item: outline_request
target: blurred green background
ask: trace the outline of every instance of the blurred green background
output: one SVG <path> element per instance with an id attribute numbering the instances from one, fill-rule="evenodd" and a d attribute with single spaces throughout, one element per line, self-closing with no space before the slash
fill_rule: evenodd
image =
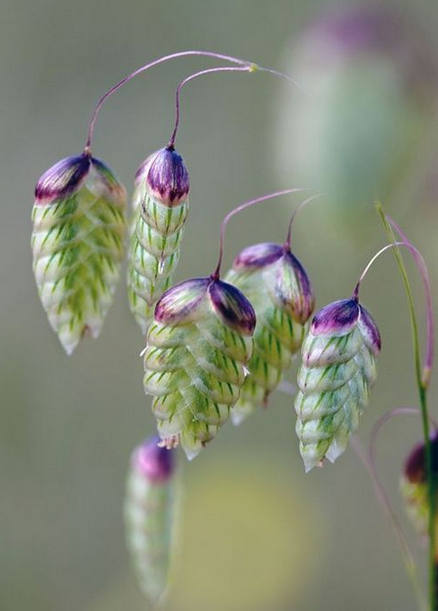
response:
<path id="1" fill-rule="evenodd" d="M 85 341 L 69 359 L 63 352 L 39 303 L 31 271 L 30 220 L 34 184 L 41 173 L 61 157 L 81 152 L 91 107 L 101 93 L 129 71 L 158 56 L 183 49 L 200 48 L 232 54 L 305 77 L 297 49 L 311 21 L 342 6 L 340 2 L 281 0 L 270 3 L 261 0 L 179 1 L 1 0 L 0 40 L 1 92 L 1 186 L 3 198 L 0 249 L 1 310 L 0 545 L 0 608 L 5 611 L 135 611 L 147 608 L 131 573 L 125 549 L 122 516 L 124 481 L 131 449 L 155 428 L 142 388 L 141 337 L 128 309 L 122 281 L 99 341 Z M 305 476 L 295 440 L 292 399 L 277 392 L 267 412 L 259 412 L 239 428 L 226 425 L 214 442 L 192 464 L 183 464 L 184 493 L 180 553 L 173 587 L 166 609 L 174 611 L 227 610 L 257 611 L 366 610 L 413 611 L 414 601 L 392 533 L 375 500 L 368 477 L 351 450 L 336 463 Z M 289 115 L 303 94 L 266 74 L 213 75 L 190 84 L 184 92 L 178 148 L 191 171 L 191 212 L 176 280 L 210 273 L 216 260 L 219 221 L 236 203 L 268 192 L 304 184 L 292 159 L 306 137 L 302 126 L 316 124 L 312 114 L 300 123 L 301 132 L 289 132 Z M 345 208 L 345 190 L 337 196 L 327 181 L 309 186 L 326 189 L 328 194 L 304 210 L 294 225 L 294 250 L 306 266 L 316 288 L 318 306 L 349 294 L 364 264 L 385 239 L 371 204 Z M 190 59 L 175 61 L 134 80 L 111 99 L 100 115 L 93 152 L 112 166 L 130 191 L 136 168 L 149 153 L 166 144 L 172 125 L 174 90 L 179 79 L 212 62 Z M 432 94 L 426 86 L 426 104 L 408 108 L 425 128 L 415 140 L 416 146 L 431 138 L 430 149 L 408 145 L 416 168 L 390 167 L 391 187 L 358 182 L 358 198 L 385 197 L 389 209 L 425 255 L 438 297 L 438 216 L 436 124 Z M 362 298 L 378 321 L 384 341 L 378 381 L 359 433 L 365 444 L 374 420 L 391 407 L 416 403 L 406 303 L 391 255 L 380 261 L 363 285 Z M 245 245 L 261 241 L 281 241 L 296 198 L 272 202 L 234 218 L 226 238 L 226 264 Z M 386 60 L 373 51 L 366 72 L 348 65 L 355 79 L 343 98 L 337 85 L 329 132 L 335 144 L 320 141 L 332 159 L 342 152 L 366 173 L 375 152 L 338 144 L 352 126 L 341 119 L 348 114 L 348 91 L 370 93 L 369 65 L 385 70 L 379 83 L 388 84 Z M 420 422 L 408 417 L 385 428 L 379 448 L 379 466 L 421 563 L 424 554 L 404 518 L 398 495 L 398 477 L 403 458 L 420 434 Z M 393 3 L 424 45 L 432 44 L 438 25 L 436 2 Z M 378 116 L 385 127 L 406 94 L 391 88 L 391 97 L 379 98 L 379 86 L 362 111 L 363 122 Z M 403 146 L 389 134 L 383 160 Z M 419 283 L 414 281 L 422 321 L 423 301 Z M 330 78 L 330 62 L 323 57 L 322 76 Z M 432 381 L 431 405 L 435 412 L 436 383 Z M 393 127 L 398 137 L 405 128 L 403 120 Z M 369 126 L 374 132 L 377 140 L 383 129 Z"/>

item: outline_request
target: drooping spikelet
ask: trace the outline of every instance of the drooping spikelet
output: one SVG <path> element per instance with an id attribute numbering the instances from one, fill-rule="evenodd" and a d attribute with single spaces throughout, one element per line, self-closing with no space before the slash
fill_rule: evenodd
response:
<path id="1" fill-rule="evenodd" d="M 428 530 L 429 502 L 429 497 L 426 471 L 426 454 L 424 440 L 413 447 L 406 461 L 400 484 L 401 493 L 404 499 L 407 512 L 415 528 L 420 535 L 426 535 Z M 430 438 L 432 455 L 432 472 L 435 483 L 435 496 L 436 524 L 435 529 L 438 538 L 438 489 L 437 485 L 438 471 L 438 431 L 434 431 Z"/>
<path id="2" fill-rule="evenodd" d="M 226 280 L 241 290 L 250 301 L 255 310 L 257 321 L 254 337 L 254 351 L 248 365 L 249 374 L 246 378 L 240 393 L 240 397 L 230 413 L 234 424 L 239 424 L 252 412 L 257 404 L 266 404 L 269 395 L 278 385 L 286 368 L 290 365 L 292 355 L 298 351 L 301 346 L 304 335 L 304 326 L 313 311 L 314 299 L 311 284 L 305 271 L 298 259 L 291 253 L 288 246 L 271 243 L 263 243 L 247 247 L 234 260 L 232 268 L 226 276 Z"/>
<path id="3" fill-rule="evenodd" d="M 230 410 L 237 400 L 246 375 L 246 365 L 252 353 L 252 336 L 255 325 L 255 314 L 251 305 L 238 289 L 213 277 L 187 280 L 168 290 L 157 303 L 154 319 L 149 328 L 144 356 L 144 388 L 146 393 L 153 395 L 152 409 L 157 419 L 158 431 L 165 444 L 171 446 L 180 442 L 189 460 L 197 455 L 203 446 L 214 437 L 217 431 L 228 418 Z"/>
<path id="4" fill-rule="evenodd" d="M 179 249 L 184 225 L 188 212 L 189 176 L 181 156 L 170 146 L 154 153 L 142 164 L 137 172 L 133 200 L 133 208 L 127 280 L 130 308 L 144 334 L 153 315 L 155 305 L 162 293 L 169 288 L 173 274 L 179 258 Z"/>
<path id="5" fill-rule="evenodd" d="M 326 458 L 333 462 L 345 451 L 351 433 L 357 429 L 360 416 L 368 402 L 369 390 L 376 378 L 375 356 L 379 353 L 381 346 L 379 331 L 370 314 L 357 300 L 352 298 L 331 303 L 318 312 L 313 319 L 309 332 L 302 346 L 302 364 L 298 374 L 299 391 L 295 401 L 295 409 L 298 417 L 296 430 L 300 443 L 300 450 L 307 472 Z"/>
<path id="6" fill-rule="evenodd" d="M 128 476 L 125 503 L 125 524 L 127 544 L 140 587 L 152 604 L 157 603 L 167 588 L 174 532 L 175 510 L 175 499 L 174 452 L 158 446 L 159 438 L 154 438 L 145 442 L 134 450 Z"/>
<path id="7" fill-rule="evenodd" d="M 39 294 L 50 323 L 67 353 L 71 354 L 82 337 L 88 333 L 94 338 L 98 336 L 114 293 L 119 274 L 124 247 L 126 193 L 109 168 L 88 154 L 62 159 L 41 176 L 37 184 L 35 192 L 36 198 L 32 213 L 33 227 L 32 239 L 33 267 Z"/>

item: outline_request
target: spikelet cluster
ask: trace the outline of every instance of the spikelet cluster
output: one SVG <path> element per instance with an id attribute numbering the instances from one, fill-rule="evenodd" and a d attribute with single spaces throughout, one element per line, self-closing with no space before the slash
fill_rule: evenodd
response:
<path id="1" fill-rule="evenodd" d="M 188 280 L 168 290 L 157 303 L 154 319 L 149 328 L 144 356 L 144 388 L 146 393 L 153 395 L 152 409 L 157 421 L 158 431 L 165 444 L 171 446 L 180 443 L 189 459 L 197 455 L 203 446 L 213 438 L 218 430 L 228 418 L 231 407 L 237 402 L 246 373 L 246 367 L 252 352 L 252 336 L 255 325 L 255 313 L 250 303 L 236 288 L 213 277 Z"/>
<path id="2" fill-rule="evenodd" d="M 407 513 L 417 532 L 422 535 L 426 535 L 428 530 L 429 508 L 429 496 L 427 479 L 426 454 L 424 440 L 413 447 L 406 461 L 400 482 L 400 490 L 405 503 Z M 438 490 L 436 485 L 436 481 L 438 477 L 438 431 L 434 431 L 430 438 L 432 458 L 432 472 L 435 483 L 435 508 L 438 509 Z M 435 531 L 438 537 L 438 512 L 435 517 L 436 521 Z"/>
<path id="3" fill-rule="evenodd" d="M 313 310 L 314 298 L 311 285 L 303 266 L 291 252 L 288 246 L 271 243 L 263 243 L 251 246 L 243 250 L 236 258 L 225 279 L 242 291 L 254 307 L 257 320 L 254 336 L 254 352 L 248 364 L 249 373 L 245 380 L 238 400 L 231 412 L 231 417 L 234 424 L 239 424 L 260 404 L 266 405 L 269 395 L 277 386 L 282 379 L 283 373 L 290 364 L 292 355 L 300 349 L 304 337 L 305 325 Z"/>
<path id="4" fill-rule="evenodd" d="M 33 267 L 40 298 L 51 325 L 67 353 L 71 354 L 84 334 L 98 337 L 104 318 L 111 303 L 119 275 L 124 246 L 126 194 L 124 189 L 111 172 L 101 161 L 84 154 L 61 160 L 42 175 L 36 186 L 36 198 L 32 213 L 33 229 L 32 237 Z"/>
<path id="5" fill-rule="evenodd" d="M 173 273 L 179 260 L 179 250 L 183 229 L 188 213 L 189 176 L 181 156 L 172 148 L 164 148 L 153 154 L 142 164 L 137 172 L 133 200 L 127 281 L 130 308 L 144 335 L 153 314 L 155 305 L 162 293 L 169 288 Z"/>
<path id="6" fill-rule="evenodd" d="M 332 302 L 318 312 L 313 319 L 309 332 L 302 346 L 302 364 L 298 374 L 299 391 L 296 397 L 295 406 L 297 417 L 296 431 L 300 442 L 300 450 L 307 472 L 317 465 L 321 465 L 325 458 L 333 462 L 345 451 L 351 433 L 357 429 L 360 416 L 368 402 L 369 390 L 376 378 L 375 358 L 380 351 L 381 343 L 379 332 L 370 314 L 355 298 Z"/>
<path id="7" fill-rule="evenodd" d="M 175 510 L 175 481 L 173 452 L 158 446 L 159 438 L 153 438 L 135 449 L 132 455 L 130 470 L 128 475 L 125 502 L 125 525 L 127 544 L 140 587 L 151 603 L 155 604 L 162 598 L 168 584 L 174 532 Z"/>

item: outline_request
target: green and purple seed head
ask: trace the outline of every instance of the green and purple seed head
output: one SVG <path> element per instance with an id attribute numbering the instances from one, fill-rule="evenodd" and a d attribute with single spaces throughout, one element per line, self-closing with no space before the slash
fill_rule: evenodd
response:
<path id="1" fill-rule="evenodd" d="M 32 214 L 33 228 L 32 236 L 33 268 L 40 297 L 51 324 L 67 353 L 71 354 L 84 334 L 98 337 L 117 284 L 124 247 L 126 194 L 125 190 L 108 167 L 101 161 L 85 153 L 63 159 L 54 165 L 41 176 L 35 188 L 35 201 Z"/>
<path id="2" fill-rule="evenodd" d="M 302 264 L 291 252 L 288 246 L 272 243 L 261 243 L 247 247 L 235 258 L 232 268 L 226 276 L 226 280 L 238 287 L 250 300 L 256 312 L 257 322 L 254 338 L 254 351 L 248 366 L 249 373 L 242 388 L 240 398 L 232 410 L 232 419 L 235 424 L 240 424 L 259 404 L 266 405 L 270 394 L 279 384 L 285 370 L 289 367 L 292 356 L 300 349 L 304 334 L 304 326 L 313 312 L 315 299 L 309 278 Z"/>
<path id="3" fill-rule="evenodd" d="M 125 506 L 125 519 L 126 539 L 132 562 L 140 587 L 151 603 L 156 604 L 163 596 L 168 585 L 174 534 L 175 510 L 175 453 L 160 446 L 158 437 L 154 437 L 147 440 L 135 449 L 132 454 L 126 489 Z"/>
<path id="4" fill-rule="evenodd" d="M 429 505 L 425 444 L 422 440 L 414 446 L 406 459 L 400 481 L 400 489 L 405 505 L 406 510 L 409 517 L 417 532 L 421 535 L 426 536 L 428 529 Z M 437 488 L 438 476 L 438 432 L 436 429 L 430 437 L 432 464 L 432 474 L 434 481 L 435 495 L 438 496 Z M 438 513 L 436 517 L 436 528 L 438 525 Z"/>
<path id="5" fill-rule="evenodd" d="M 155 305 L 162 293 L 169 288 L 173 274 L 178 262 L 183 229 L 188 213 L 189 174 L 182 158 L 172 147 L 166 147 L 150 155 L 140 166 L 136 174 L 131 225 L 131 236 L 127 277 L 130 308 L 144 334 L 153 315 Z"/>
<path id="6" fill-rule="evenodd" d="M 229 417 L 230 410 L 237 400 L 246 375 L 246 367 L 252 352 L 252 336 L 255 326 L 255 313 L 251 304 L 238 289 L 214 277 L 189 279 L 166 291 L 156 305 L 154 319 L 148 331 L 146 348 L 144 352 L 144 390 L 153 396 L 152 409 L 157 421 L 158 432 L 164 444 L 173 447 L 179 442 L 190 460 L 195 457 L 206 443 L 213 439 L 219 429 Z"/>
<path id="7" fill-rule="evenodd" d="M 333 302 L 321 309 L 314 317 L 310 328 L 302 347 L 302 364 L 298 373 L 298 384 L 299 390 L 295 402 L 297 417 L 296 431 L 300 442 L 300 451 L 307 471 L 318 465 L 322 465 L 325 458 L 333 462 L 346 450 L 350 435 L 357 430 L 360 416 L 368 402 L 369 391 L 376 378 L 375 360 L 381 349 L 381 339 L 377 326 L 369 313 L 355 298 Z"/>

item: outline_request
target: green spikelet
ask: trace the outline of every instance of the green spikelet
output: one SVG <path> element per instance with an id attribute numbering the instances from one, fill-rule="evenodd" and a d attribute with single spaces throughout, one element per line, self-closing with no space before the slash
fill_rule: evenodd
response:
<path id="1" fill-rule="evenodd" d="M 255 325 L 255 316 L 252 306 L 238 290 L 230 285 L 212 278 L 200 278 L 186 281 L 167 291 L 157 303 L 154 320 L 149 328 L 144 356 L 145 375 L 144 380 L 145 392 L 154 396 L 152 409 L 156 417 L 159 435 L 169 447 L 180 442 L 189 459 L 195 457 L 206 443 L 211 440 L 229 416 L 230 409 L 236 402 L 246 374 L 246 365 L 252 353 L 252 335 Z"/>
<path id="2" fill-rule="evenodd" d="M 36 188 L 36 200 L 32 212 L 33 229 L 32 238 L 33 268 L 40 297 L 50 323 L 67 353 L 71 354 L 83 336 L 88 333 L 94 338 L 98 336 L 115 291 L 123 255 L 126 196 L 125 191 L 109 169 L 100 161 L 84 154 L 78 157 L 71 157 L 58 162 L 41 177 Z"/>
<path id="3" fill-rule="evenodd" d="M 369 390 L 376 378 L 375 356 L 379 353 L 381 345 L 379 332 L 368 311 L 354 299 L 347 299 L 331 303 L 316 314 L 302 348 L 302 364 L 298 374 L 299 391 L 295 401 L 295 409 L 298 416 L 296 430 L 300 443 L 300 451 L 307 471 L 322 463 L 325 458 L 333 462 L 345 451 L 351 433 L 357 429 L 360 416 L 368 401 Z"/>
<path id="4" fill-rule="evenodd" d="M 251 302 L 256 312 L 257 322 L 254 337 L 254 351 L 248 365 L 249 372 L 242 387 L 239 399 L 232 410 L 231 417 L 234 424 L 239 424 L 260 404 L 266 405 L 269 395 L 281 381 L 284 371 L 289 367 L 292 356 L 301 346 L 304 335 L 304 325 L 312 313 L 314 302 L 313 292 L 307 275 L 301 264 L 292 254 L 287 246 L 269 243 L 255 244 L 245 249 L 238 255 L 226 277 L 227 281 L 240 289 Z"/>
<path id="5" fill-rule="evenodd" d="M 144 334 L 152 317 L 155 305 L 162 293 L 169 288 L 173 273 L 179 260 L 179 249 L 184 226 L 188 213 L 188 201 L 189 181 L 188 174 L 182 159 L 173 149 L 166 148 L 159 151 L 147 159 L 137 172 L 135 189 L 133 199 L 133 208 L 127 280 L 130 309 Z"/>
<path id="6" fill-rule="evenodd" d="M 175 508 L 175 484 L 173 452 L 157 446 L 158 438 L 154 438 L 139 446 L 133 453 L 127 483 L 125 502 L 125 524 L 127 544 L 138 581 L 143 592 L 152 604 L 156 604 L 163 596 L 168 585 L 174 534 Z"/>

